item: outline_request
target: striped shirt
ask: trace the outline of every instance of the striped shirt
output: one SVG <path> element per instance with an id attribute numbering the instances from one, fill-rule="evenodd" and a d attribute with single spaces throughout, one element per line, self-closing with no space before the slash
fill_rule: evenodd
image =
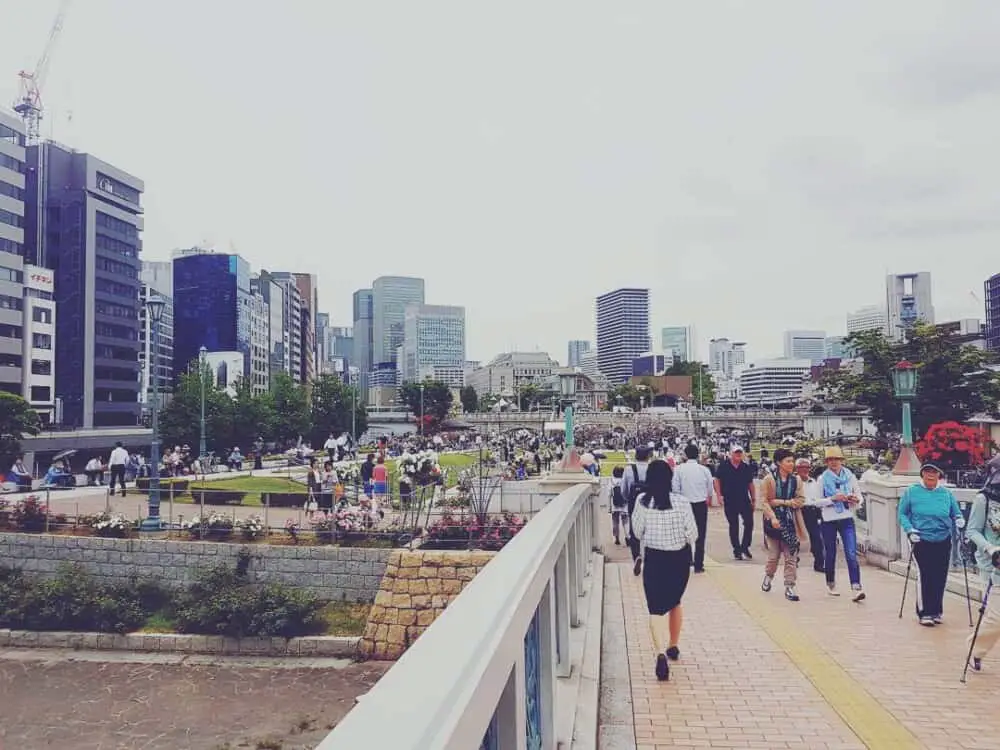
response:
<path id="1" fill-rule="evenodd" d="M 631 521 L 633 534 L 648 548 L 666 551 L 676 551 L 693 544 L 698 540 L 698 532 L 690 502 L 680 495 L 671 495 L 672 508 L 663 510 L 647 507 L 642 504 L 644 497 L 640 496 L 632 515 Z"/>

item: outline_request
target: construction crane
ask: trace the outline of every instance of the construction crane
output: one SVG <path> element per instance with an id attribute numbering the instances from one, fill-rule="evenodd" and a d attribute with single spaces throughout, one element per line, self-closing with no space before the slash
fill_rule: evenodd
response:
<path id="1" fill-rule="evenodd" d="M 19 71 L 20 94 L 13 106 L 14 111 L 19 114 L 25 123 L 28 144 L 36 144 L 41 141 L 40 125 L 43 118 L 42 88 L 50 65 L 52 53 L 61 31 L 71 0 L 60 0 L 57 13 L 42 53 L 37 62 L 33 71 Z"/>

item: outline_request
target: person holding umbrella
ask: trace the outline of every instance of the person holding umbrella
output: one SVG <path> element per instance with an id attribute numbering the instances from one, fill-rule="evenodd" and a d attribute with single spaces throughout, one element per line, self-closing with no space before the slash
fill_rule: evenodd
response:
<path id="1" fill-rule="evenodd" d="M 917 603 L 917 616 L 920 625 L 930 627 L 942 622 L 943 602 L 951 556 L 952 530 L 964 528 L 965 522 L 954 494 L 941 484 L 942 470 L 934 463 L 924 463 L 920 470 L 920 482 L 911 486 L 904 492 L 898 507 L 898 520 L 912 547 L 912 554 L 919 568 L 920 597 Z"/>

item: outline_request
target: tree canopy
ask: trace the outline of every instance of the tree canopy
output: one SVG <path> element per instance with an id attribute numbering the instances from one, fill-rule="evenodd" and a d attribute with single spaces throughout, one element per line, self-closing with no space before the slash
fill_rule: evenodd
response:
<path id="1" fill-rule="evenodd" d="M 443 382 L 431 380 L 427 380 L 420 382 L 407 382 L 400 389 L 400 398 L 418 419 L 423 418 L 425 429 L 435 430 L 449 414 L 453 400 L 451 389 Z M 421 398 L 421 385 L 423 389 L 423 395 Z"/>
<path id="2" fill-rule="evenodd" d="M 688 376 L 692 378 L 692 397 L 694 405 L 711 405 L 715 403 L 715 384 L 709 372 L 708 366 L 699 362 L 676 362 L 665 371 L 664 375 Z M 702 376 L 699 377 L 699 370 Z"/>
<path id="3" fill-rule="evenodd" d="M 996 414 L 1000 396 L 1000 374 L 988 368 L 997 360 L 993 354 L 961 341 L 961 337 L 930 325 L 918 324 L 910 332 L 905 342 L 892 342 L 882 331 L 864 331 L 848 336 L 844 345 L 863 361 L 861 373 L 845 369 L 829 372 L 821 380 L 821 386 L 830 401 L 855 403 L 869 408 L 874 423 L 883 431 L 899 431 L 901 424 L 901 407 L 893 392 L 892 370 L 899 361 L 906 360 L 916 365 L 918 372 L 917 394 L 912 404 L 914 430 L 923 435 L 931 425 L 943 422 L 963 422 L 977 413 Z"/>
<path id="4" fill-rule="evenodd" d="M 18 395 L 0 391 L 0 459 L 5 463 L 3 471 L 8 470 L 10 461 L 20 452 L 20 440 L 27 435 L 37 435 L 41 428 L 41 422 L 37 412 L 30 405 L 27 401 Z"/>
<path id="5" fill-rule="evenodd" d="M 367 414 L 364 408 L 363 399 L 356 397 L 354 388 L 345 384 L 340 377 L 333 375 L 322 375 L 313 384 L 311 395 L 311 445 L 320 447 L 330 434 L 338 435 L 344 432 L 352 432 L 356 436 L 362 434 L 367 428 Z M 356 410 L 352 421 L 352 409 Z"/>
<path id="6" fill-rule="evenodd" d="M 478 394 L 473 386 L 465 386 L 460 391 L 459 395 L 463 410 L 469 413 L 477 412 L 480 406 Z"/>

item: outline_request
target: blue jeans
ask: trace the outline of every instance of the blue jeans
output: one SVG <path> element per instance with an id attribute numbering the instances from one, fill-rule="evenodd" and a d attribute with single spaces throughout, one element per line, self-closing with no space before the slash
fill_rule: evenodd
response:
<path id="1" fill-rule="evenodd" d="M 860 568 L 857 555 L 857 540 L 855 524 L 853 518 L 834 521 L 823 521 L 820 527 L 824 543 L 825 571 L 827 584 L 833 584 L 835 580 L 837 545 L 837 538 L 838 532 L 842 541 L 850 580 L 852 586 L 861 585 Z"/>

